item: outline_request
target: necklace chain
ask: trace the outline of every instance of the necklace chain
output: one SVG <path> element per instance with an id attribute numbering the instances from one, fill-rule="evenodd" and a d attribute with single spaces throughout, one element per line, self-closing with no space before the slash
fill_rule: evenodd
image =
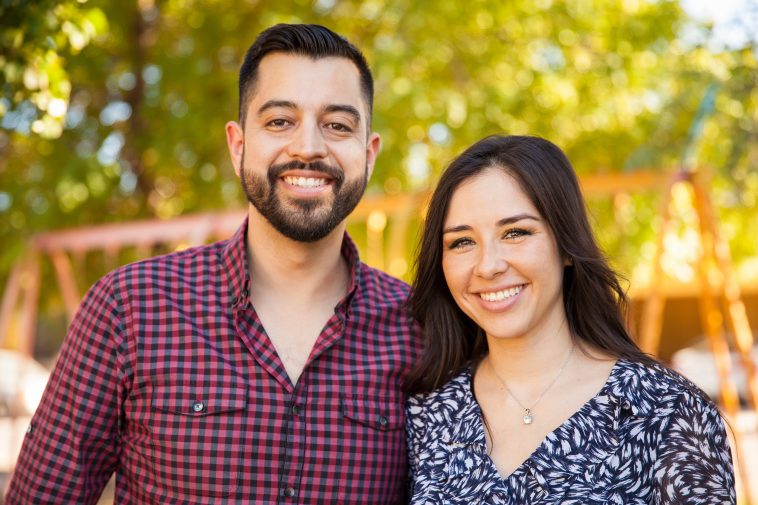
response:
<path id="1" fill-rule="evenodd" d="M 488 359 L 488 363 L 493 373 L 508 394 L 524 411 L 523 418 L 522 416 L 523 423 L 527 425 L 533 423 L 533 410 L 539 403 L 545 395 L 559 379 L 567 366 L 575 348 L 575 344 L 573 344 L 568 354 L 554 378 L 541 393 L 531 406 L 527 407 L 518 399 L 507 385 L 505 381 L 497 372 L 492 364 L 491 359 Z"/>

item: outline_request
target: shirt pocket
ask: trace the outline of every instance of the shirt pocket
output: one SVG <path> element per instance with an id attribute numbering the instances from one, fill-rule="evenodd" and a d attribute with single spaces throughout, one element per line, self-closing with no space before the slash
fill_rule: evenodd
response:
<path id="1" fill-rule="evenodd" d="M 344 505 L 401 503 L 406 490 L 407 466 L 404 425 L 404 402 L 402 397 L 357 395 L 343 395 L 340 402 L 340 413 L 342 418 L 335 443 L 333 459 L 335 463 L 334 475 L 339 475 L 337 482 L 339 491 L 337 503 Z"/>
<path id="2" fill-rule="evenodd" d="M 242 464 L 247 408 L 247 385 L 239 384 L 217 388 L 164 385 L 155 386 L 152 393 L 151 406 L 152 421 L 150 426 L 151 436 L 152 477 L 156 485 L 156 492 L 185 499 L 195 497 L 227 497 L 236 491 Z"/>

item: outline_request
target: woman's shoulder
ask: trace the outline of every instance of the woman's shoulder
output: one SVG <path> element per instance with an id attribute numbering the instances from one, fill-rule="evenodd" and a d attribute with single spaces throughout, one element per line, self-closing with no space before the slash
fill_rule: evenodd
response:
<path id="1" fill-rule="evenodd" d="M 701 411 L 717 411 L 715 404 L 699 387 L 690 380 L 674 370 L 660 363 L 644 363 L 621 359 L 617 364 L 608 385 L 612 392 L 617 396 L 625 398 L 635 409 L 644 413 L 666 415 L 673 409 L 680 409 L 684 407 Z"/>
<path id="2" fill-rule="evenodd" d="M 468 367 L 453 376 L 448 382 L 436 390 L 429 393 L 412 396 L 409 400 L 406 412 L 406 426 L 410 441 L 409 446 L 412 453 L 416 453 L 433 451 L 442 444 L 444 453 L 453 447 L 457 447 L 461 444 L 472 444 L 484 447 L 485 441 L 481 418 L 481 412 L 471 389 L 472 370 Z"/>
<path id="3" fill-rule="evenodd" d="M 467 367 L 456 374 L 443 385 L 432 392 L 418 393 L 410 396 L 408 400 L 408 411 L 412 414 L 421 410 L 457 409 L 461 405 L 471 400 L 471 381 L 472 373 L 470 368 Z"/>

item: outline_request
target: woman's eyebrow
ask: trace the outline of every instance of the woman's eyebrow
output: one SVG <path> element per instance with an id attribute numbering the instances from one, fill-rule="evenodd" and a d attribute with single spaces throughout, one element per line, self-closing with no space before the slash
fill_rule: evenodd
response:
<path id="1" fill-rule="evenodd" d="M 538 221 L 541 219 L 528 213 L 523 213 L 504 218 L 498 221 L 497 224 L 499 226 L 504 226 L 518 222 L 522 220 L 531 220 Z M 469 225 L 464 224 L 448 227 L 443 229 L 443 235 L 447 233 L 452 233 L 472 230 L 472 227 Z"/>

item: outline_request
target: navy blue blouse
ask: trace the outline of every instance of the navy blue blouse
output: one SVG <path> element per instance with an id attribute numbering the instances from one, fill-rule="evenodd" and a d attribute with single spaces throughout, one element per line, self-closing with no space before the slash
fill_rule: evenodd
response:
<path id="1" fill-rule="evenodd" d="M 558 428 L 549 434 L 531 456 L 506 478 L 502 478 L 488 455 L 481 410 L 472 393 L 472 372 L 468 368 L 433 393 L 411 397 L 407 409 L 407 427 L 411 476 L 411 504 L 554 504 L 734 504 L 736 500 L 731 455 L 723 421 L 716 407 L 689 381 L 667 369 L 620 360 L 614 366 L 604 387 Z"/>

